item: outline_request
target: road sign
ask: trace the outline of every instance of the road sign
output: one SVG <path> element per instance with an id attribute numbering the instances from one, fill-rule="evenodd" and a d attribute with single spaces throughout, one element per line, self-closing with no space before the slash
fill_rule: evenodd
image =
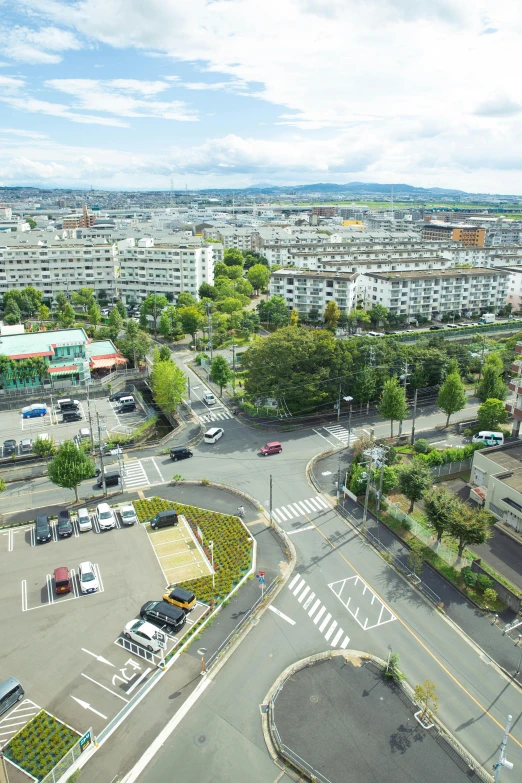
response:
<path id="1" fill-rule="evenodd" d="M 92 742 L 91 731 L 89 730 L 79 739 L 80 751 L 83 752 Z"/>
<path id="2" fill-rule="evenodd" d="M 260 576 L 259 579 L 259 584 L 261 584 L 261 585 L 265 583 L 265 580 L 263 576 Z"/>
<path id="3" fill-rule="evenodd" d="M 265 571 L 259 571 L 259 577 L 264 577 L 265 575 Z"/>

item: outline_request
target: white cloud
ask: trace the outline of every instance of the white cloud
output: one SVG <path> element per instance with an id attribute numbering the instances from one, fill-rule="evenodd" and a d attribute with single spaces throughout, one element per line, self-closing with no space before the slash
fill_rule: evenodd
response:
<path id="1" fill-rule="evenodd" d="M 4 26 L 0 39 L 0 45 L 3 56 L 7 57 L 13 60 L 30 64 L 53 64 L 58 63 L 62 60 L 61 52 L 80 49 L 82 45 L 77 37 L 72 32 L 54 26 L 44 27 L 38 30 L 27 27 L 17 26 L 10 29 Z"/>
<path id="2" fill-rule="evenodd" d="M 47 138 L 47 134 L 35 131 L 30 131 L 21 129 L 5 128 L 0 128 L 0 135 L 9 134 L 18 137 L 33 139 L 43 139 Z"/>
<path id="3" fill-rule="evenodd" d="M 25 80 L 21 78 L 17 77 L 12 77 L 4 76 L 0 75 L 0 91 L 4 91 L 9 94 L 16 93 L 20 90 L 25 87 Z"/>
<path id="4" fill-rule="evenodd" d="M 0 100 L 17 109 L 27 112 L 44 114 L 70 120 L 77 123 L 88 124 L 97 124 L 109 126 L 127 127 L 126 123 L 115 118 L 109 117 L 102 117 L 94 115 L 81 114 L 71 111 L 69 106 L 65 105 L 36 99 L 26 96 L 21 97 L 0 95 Z"/>

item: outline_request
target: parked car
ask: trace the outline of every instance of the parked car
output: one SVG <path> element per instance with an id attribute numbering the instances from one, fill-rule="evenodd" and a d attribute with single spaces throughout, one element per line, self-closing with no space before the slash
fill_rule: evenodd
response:
<path id="1" fill-rule="evenodd" d="M 148 601 L 141 607 L 140 614 L 141 618 L 156 625 L 167 632 L 178 632 L 185 625 L 186 619 L 186 614 L 182 609 L 170 604 L 165 601 Z"/>
<path id="2" fill-rule="evenodd" d="M 127 623 L 122 634 L 127 638 L 142 645 L 148 650 L 156 653 L 166 648 L 166 644 L 167 638 L 165 634 L 150 623 L 143 620 L 134 620 Z"/>
<path id="3" fill-rule="evenodd" d="M 268 442 L 265 446 L 261 447 L 260 451 L 263 456 L 267 456 L 272 454 L 276 454 L 282 452 L 282 447 L 281 443 L 277 442 Z"/>
<path id="4" fill-rule="evenodd" d="M 130 396 L 128 391 L 119 391 L 112 394 L 109 397 L 109 401 L 113 402 L 118 401 L 122 398 Z"/>
<path id="5" fill-rule="evenodd" d="M 80 532 L 84 532 L 88 531 L 92 529 L 92 520 L 87 508 L 80 508 L 77 512 L 78 527 Z"/>
<path id="6" fill-rule="evenodd" d="M 89 594 L 98 591 L 99 587 L 99 582 L 94 565 L 90 561 L 81 562 L 78 568 L 78 574 L 80 586 L 82 594 Z"/>
<path id="7" fill-rule="evenodd" d="M 91 435 L 90 429 L 88 428 L 81 428 L 79 431 L 78 436 L 79 440 L 90 439 Z"/>
<path id="8" fill-rule="evenodd" d="M 58 512 L 58 517 L 57 528 L 58 536 L 63 538 L 67 537 L 71 537 L 73 533 L 73 528 L 69 512 L 66 508 Z"/>
<path id="9" fill-rule="evenodd" d="M 163 600 L 172 605 L 178 607 L 187 613 L 195 606 L 196 600 L 195 594 L 178 586 L 172 585 L 168 588 L 168 592 L 163 595 Z"/>
<path id="10" fill-rule="evenodd" d="M 178 526 L 178 516 L 176 512 L 172 510 L 165 510 L 157 513 L 150 521 L 150 525 L 153 530 L 155 530 L 166 527 L 174 526 Z"/>
<path id="11" fill-rule="evenodd" d="M 134 412 L 136 409 L 136 404 L 133 400 L 133 402 L 125 402 L 119 405 L 115 412 L 118 414 Z"/>
<path id="12" fill-rule="evenodd" d="M 8 710 L 24 697 L 24 690 L 20 682 L 11 676 L 10 678 L 0 684 L 0 715 L 1 715 Z"/>
<path id="13" fill-rule="evenodd" d="M 78 410 L 80 406 L 80 402 L 78 400 L 70 398 L 63 398 L 57 400 L 57 405 L 61 412 L 68 410 Z"/>
<path id="14" fill-rule="evenodd" d="M 3 444 L 3 457 L 11 456 L 16 453 L 17 449 L 17 445 L 16 440 L 12 439 L 6 439 Z"/>
<path id="15" fill-rule="evenodd" d="M 110 507 L 107 503 L 100 503 L 96 509 L 96 515 L 100 529 L 101 530 L 113 529 L 116 525 L 115 515 Z"/>
<path id="16" fill-rule="evenodd" d="M 67 567 L 59 567 L 54 570 L 55 593 L 59 595 L 71 592 L 71 583 L 69 571 Z"/>
<path id="17" fill-rule="evenodd" d="M 41 417 L 46 415 L 48 411 L 46 404 L 32 404 L 32 405 L 22 408 L 22 416 L 24 419 L 37 417 Z"/>
<path id="18" fill-rule="evenodd" d="M 48 542 L 52 540 L 52 529 L 47 515 L 43 514 L 39 514 L 36 518 L 35 523 L 35 537 L 37 543 L 44 543 Z"/>
<path id="19" fill-rule="evenodd" d="M 82 414 L 78 411 L 67 411 L 63 413 L 62 423 L 68 423 L 82 420 Z"/>
<path id="20" fill-rule="evenodd" d="M 131 505 L 127 505 L 120 508 L 119 511 L 121 520 L 124 525 L 132 525 L 138 521 L 136 513 L 134 507 Z"/>
<path id="21" fill-rule="evenodd" d="M 121 477 L 119 471 L 113 471 L 109 470 L 105 472 L 104 477 L 98 469 L 97 478 L 97 484 L 98 488 L 102 488 L 105 479 L 105 485 L 106 487 L 119 485 Z"/>
<path id="22" fill-rule="evenodd" d="M 174 461 L 192 457 L 193 453 L 189 448 L 181 446 L 177 446 L 179 447 L 174 447 L 170 449 L 170 458 Z"/>
<path id="23" fill-rule="evenodd" d="M 32 439 L 23 439 L 22 441 L 21 439 L 19 446 L 19 450 L 20 454 L 30 454 L 32 451 L 33 447 L 33 443 Z"/>

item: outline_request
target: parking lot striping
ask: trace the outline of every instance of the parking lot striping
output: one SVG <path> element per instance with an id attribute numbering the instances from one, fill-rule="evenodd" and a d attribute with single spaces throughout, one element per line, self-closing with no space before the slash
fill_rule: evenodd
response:
<path id="1" fill-rule="evenodd" d="M 71 569 L 70 574 L 72 586 L 73 593 L 75 598 L 79 597 L 77 581 L 76 580 L 76 574 L 75 569 Z"/>
<path id="2" fill-rule="evenodd" d="M 13 735 L 17 733 L 20 729 L 19 727 L 27 724 L 41 709 L 36 703 L 28 699 L 24 699 L 23 701 L 18 703 L 16 707 L 0 722 L 0 748 L 4 747 Z"/>
<path id="3" fill-rule="evenodd" d="M 272 605 L 271 604 L 268 608 L 272 611 L 277 615 L 289 623 L 289 624 L 294 625 L 297 623 Z"/>
<path id="4" fill-rule="evenodd" d="M 96 714 L 106 720 L 107 720 L 107 716 L 98 711 L 92 707 L 89 703 L 82 700 L 74 696 L 71 696 L 76 702 L 86 710 L 88 710 Z"/>
<path id="5" fill-rule="evenodd" d="M 114 667 L 114 664 L 109 661 L 102 656 L 97 654 L 90 651 L 85 648 L 81 648 L 82 651 L 90 655 L 95 658 L 96 658 L 97 661 L 102 662 L 113 667 Z"/>
<path id="6" fill-rule="evenodd" d="M 100 530 L 96 515 L 92 515 L 91 519 L 92 521 L 94 531 L 98 534 L 100 533 Z"/>
<path id="7" fill-rule="evenodd" d="M 148 675 L 152 670 L 151 666 L 150 668 L 149 666 L 138 678 L 126 691 L 127 695 L 130 695 L 136 688 Z"/>
<path id="8" fill-rule="evenodd" d="M 84 673 L 80 675 L 94 684 L 107 691 L 116 697 L 122 700 L 127 703 L 130 701 L 121 695 L 112 690 L 106 686 L 90 677 Z"/>
<path id="9" fill-rule="evenodd" d="M 58 523 L 52 524 L 51 522 L 52 535 L 53 539 L 55 542 L 58 541 L 57 524 Z"/>
<path id="10" fill-rule="evenodd" d="M 393 621 L 397 618 L 375 593 L 360 577 L 356 575 L 335 582 L 328 585 L 332 591 L 352 616 L 356 620 L 363 630 L 369 630 Z M 357 595 L 345 595 L 351 587 L 358 588 L 360 584 L 363 588 L 360 597 L 364 597 L 367 593 L 372 596 L 370 606 L 373 606 L 375 602 L 380 606 L 380 610 L 378 618 L 376 622 L 369 624 L 369 619 L 366 614 L 364 621 L 359 616 L 359 612 L 364 613 L 365 608 L 358 605 L 354 612 L 350 606 L 352 599 L 354 604 L 357 600 Z M 345 594 L 343 597 L 343 590 Z"/>
<path id="11" fill-rule="evenodd" d="M 22 611 L 27 611 L 27 585 L 26 580 L 22 580 L 21 584 L 22 590 Z"/>
<path id="12" fill-rule="evenodd" d="M 100 570 L 98 564 L 93 564 L 98 578 L 99 584 L 99 591 L 97 592 L 104 592 L 104 588 Z"/>
<path id="13" fill-rule="evenodd" d="M 48 603 L 53 603 L 54 601 L 54 594 L 52 580 L 52 576 L 48 573 L 46 577 L 47 587 L 48 599 Z"/>
<path id="14" fill-rule="evenodd" d="M 313 525 L 309 525 L 298 529 L 299 530 L 287 531 L 287 535 L 291 535 L 309 530 L 311 530 L 315 529 Z"/>
<path id="15" fill-rule="evenodd" d="M 33 525 L 31 528 L 30 539 L 31 537 L 31 544 L 32 546 L 36 546 L 36 538 L 35 529 Z"/>
<path id="16" fill-rule="evenodd" d="M 79 537 L 80 534 L 79 529 L 78 522 L 76 517 L 74 517 L 72 521 L 74 533 L 75 537 Z"/>

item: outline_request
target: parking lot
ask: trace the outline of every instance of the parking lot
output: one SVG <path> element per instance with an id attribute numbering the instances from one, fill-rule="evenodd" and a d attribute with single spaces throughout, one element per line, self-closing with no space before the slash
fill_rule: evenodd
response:
<path id="1" fill-rule="evenodd" d="M 80 420 L 72 422 L 63 422 L 63 416 L 56 402 L 60 398 L 56 395 L 43 394 L 40 401 L 46 404 L 48 413 L 42 417 L 23 418 L 21 411 L 25 405 L 20 403 L 16 409 L 0 412 L 0 431 L 2 435 L 1 443 L 12 438 L 17 443 L 16 454 L 20 454 L 20 442 L 27 439 L 33 441 L 45 433 L 57 443 L 78 437 L 80 429 L 93 429 L 94 442 L 98 443 L 100 437 L 103 442 L 112 433 L 128 434 L 146 419 L 145 414 L 138 403 L 135 411 L 128 413 L 117 413 L 117 403 L 110 402 L 108 397 L 87 399 L 78 397 Z M 2 446 L 2 456 L 10 456 L 4 453 Z M 98 434 L 98 414 L 100 429 Z"/>
<path id="2" fill-rule="evenodd" d="M 35 544 L 33 524 L 0 533 L 0 588 L 3 598 L 0 608 L 0 624 L 5 630 L 0 639 L 0 657 L 2 661 L 2 679 L 14 675 L 25 688 L 26 710 L 18 713 L 22 728 L 25 713 L 30 718 L 35 709 L 30 704 L 43 707 L 81 733 L 92 726 L 96 733 L 113 718 L 156 670 L 161 661 L 160 656 L 123 637 L 122 632 L 128 622 L 139 617 L 140 608 L 147 600 L 160 600 L 166 587 L 164 577 L 144 526 L 123 526 L 118 516 L 116 529 L 100 532 L 93 518 L 93 530 L 81 533 L 73 516 L 74 534 L 69 538 L 59 540 L 53 523 L 53 539 L 47 544 Z M 78 579 L 78 565 L 84 561 L 92 561 L 100 589 L 92 594 L 82 595 Z M 197 603 L 179 636 L 168 635 L 165 655 L 209 607 Z M 55 593 L 54 569 L 67 566 L 71 579 L 71 592 L 60 596 Z M 13 723 L 10 711 L 0 719 L 0 745 L 10 739 Z"/>

